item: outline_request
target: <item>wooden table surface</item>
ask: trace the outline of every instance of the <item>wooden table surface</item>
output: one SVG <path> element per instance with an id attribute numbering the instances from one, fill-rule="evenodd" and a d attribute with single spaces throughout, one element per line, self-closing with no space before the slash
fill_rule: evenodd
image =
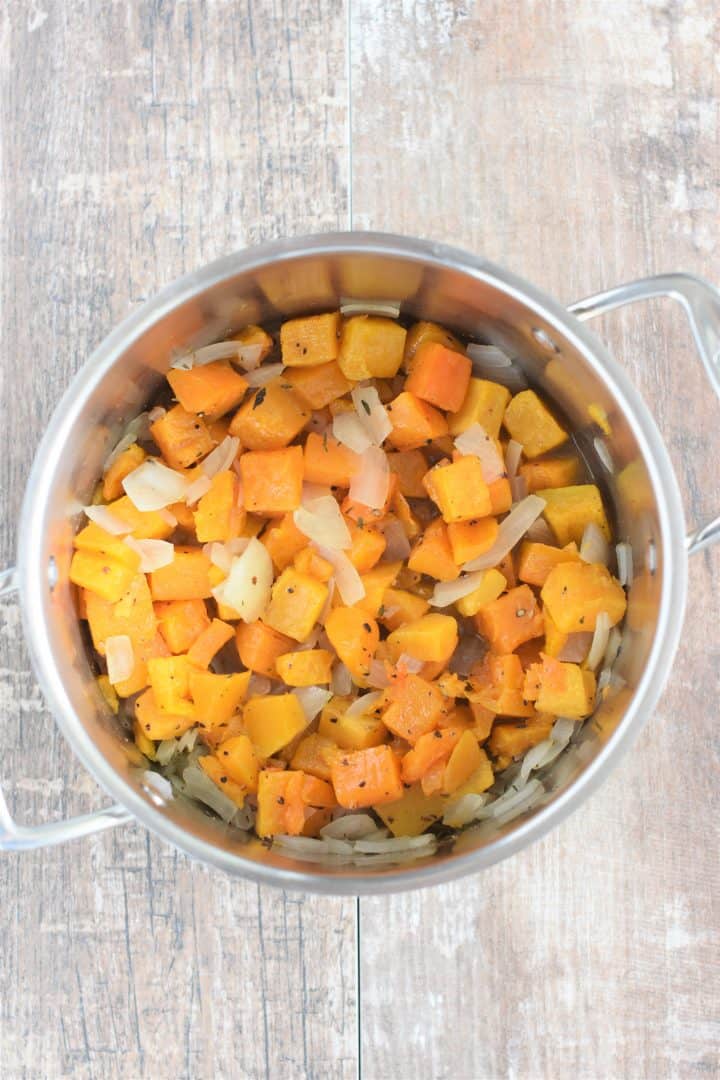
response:
<path id="1" fill-rule="evenodd" d="M 714 0 L 476 0 L 226 0 L 6 0 L 0 7 L 0 258 L 2 317 L 1 556 L 13 562 L 17 516 L 35 445 L 68 379 L 112 326 L 165 283 L 216 256 L 267 238 L 347 227 L 384 229 L 452 242 L 501 262 L 567 301 L 631 278 L 667 269 L 685 269 L 719 281 L 719 27 Z M 230 880 L 185 858 L 138 827 L 126 827 L 56 850 L 0 858 L 0 1074 L 7 1078 L 350 1078 L 359 1073 L 372 1080 L 557 1080 L 718 1076 L 718 798 L 716 742 L 720 643 L 716 604 L 720 557 L 710 552 L 693 560 L 684 639 L 665 693 L 633 752 L 582 809 L 543 841 L 480 876 L 414 894 L 364 900 L 305 898 Z M 720 509 L 718 404 L 710 392 L 678 310 L 653 305 L 607 319 L 600 328 L 649 401 L 668 443 L 692 523 Z M 2 777 L 18 819 L 34 822 L 87 811 L 106 801 L 55 730 L 29 669 L 16 605 L 0 605 Z"/>

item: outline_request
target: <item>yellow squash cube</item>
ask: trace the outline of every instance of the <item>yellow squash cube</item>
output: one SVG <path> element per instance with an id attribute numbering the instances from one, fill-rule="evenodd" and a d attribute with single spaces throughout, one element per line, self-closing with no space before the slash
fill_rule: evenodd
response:
<path id="1" fill-rule="evenodd" d="M 533 390 L 525 390 L 514 396 L 506 408 L 503 423 L 512 438 L 522 444 L 525 456 L 530 459 L 537 457 L 554 449 L 567 440 L 567 433 L 556 421 L 544 403 Z"/>
<path id="2" fill-rule="evenodd" d="M 342 330 L 338 363 L 345 377 L 351 380 L 371 378 L 390 378 L 396 375 L 402 363 L 406 336 L 406 330 L 393 320 L 376 316 L 358 315 L 345 321 Z"/>
<path id="3" fill-rule="evenodd" d="M 486 571 L 480 583 L 474 591 L 456 601 L 455 605 L 460 613 L 466 617 L 475 615 L 481 608 L 497 599 L 507 589 L 507 580 L 497 569 L 493 568 Z"/>
<path id="4" fill-rule="evenodd" d="M 446 523 L 454 523 L 483 518 L 492 514 L 492 507 L 489 489 L 483 477 L 482 465 L 477 457 L 469 454 L 447 465 L 440 465 L 429 471 L 425 478 L 424 482 L 430 496 L 438 506 Z"/>
<path id="5" fill-rule="evenodd" d="M 74 553 L 70 568 L 70 579 L 72 583 L 86 589 L 111 603 L 117 602 L 129 588 L 136 574 L 136 570 L 100 552 L 86 551 L 78 551 Z"/>
<path id="6" fill-rule="evenodd" d="M 465 730 L 453 749 L 444 771 L 442 791 L 446 794 L 452 794 L 464 783 L 465 783 L 482 764 L 482 753 L 479 747 L 477 740 L 471 730 Z"/>
<path id="7" fill-rule="evenodd" d="M 403 653 L 420 661 L 445 663 L 456 649 L 458 640 L 458 627 L 454 617 L 437 613 L 431 613 L 401 626 L 390 634 L 387 640 L 387 645 L 392 661 L 396 662 Z"/>
<path id="8" fill-rule="evenodd" d="M 386 628 L 391 631 L 398 629 L 401 625 L 420 619 L 429 609 L 429 602 L 422 597 L 403 589 L 389 588 L 385 590 L 381 608 L 378 612 L 378 616 Z"/>
<path id="9" fill-rule="evenodd" d="M 190 674 L 193 669 L 186 654 L 174 656 L 150 658 L 147 663 L 149 681 L 158 708 L 165 712 L 186 715 L 194 715 L 194 710 L 190 699 Z"/>
<path id="10" fill-rule="evenodd" d="M 275 630 L 300 642 L 305 641 L 310 634 L 325 604 L 328 593 L 327 585 L 308 575 L 300 573 L 292 567 L 288 567 L 281 574 L 272 587 L 271 600 L 264 621 Z"/>
<path id="11" fill-rule="evenodd" d="M 216 674 L 212 672 L 191 670 L 189 676 L 189 688 L 195 707 L 197 720 L 205 727 L 211 729 L 227 723 L 236 712 L 246 693 L 251 675 L 249 671 L 231 674 Z"/>
<path id="12" fill-rule="evenodd" d="M 206 755 L 198 759 L 199 766 L 225 795 L 229 798 L 241 809 L 244 804 L 247 792 L 246 788 L 234 781 L 230 776 L 222 762 L 213 755 Z"/>
<path id="13" fill-rule="evenodd" d="M 258 389 L 240 408 L 231 421 L 229 433 L 239 438 L 243 447 L 252 450 L 276 450 L 288 446 L 304 427 L 310 416 L 309 411 L 302 406 L 295 394 L 276 381 Z"/>
<path id="14" fill-rule="evenodd" d="M 544 656 L 540 676 L 540 689 L 536 704 L 537 708 L 540 713 L 567 717 L 571 719 L 581 719 L 587 716 L 593 711 L 595 698 L 596 682 L 593 672 L 583 669 L 577 664 L 560 661 Z"/>
<path id="15" fill-rule="evenodd" d="M 550 572 L 541 591 L 541 597 L 545 614 L 549 614 L 557 629 L 563 634 L 594 631 L 598 614 L 607 613 L 611 626 L 619 623 L 626 611 L 626 595 L 621 585 L 602 564 L 590 564 L 580 561 L 560 563 Z"/>
<path id="16" fill-rule="evenodd" d="M 426 796 L 423 792 L 421 786 L 418 782 L 405 790 L 401 798 L 392 802 L 374 806 L 374 810 L 394 836 L 418 836 L 442 816 L 447 799 L 443 795 Z"/>
<path id="17" fill-rule="evenodd" d="M 580 544 L 586 525 L 592 522 L 598 526 L 609 541 L 610 529 L 599 490 L 596 485 L 586 484 L 565 487 L 544 489 L 540 497 L 546 501 L 544 516 L 561 547 L 573 541 Z"/>
<path id="18" fill-rule="evenodd" d="M 402 562 L 394 562 L 380 564 L 363 574 L 361 578 L 365 589 L 365 595 L 355 606 L 366 612 L 374 618 L 377 618 L 383 603 L 384 596 L 395 580 L 402 567 Z"/>
<path id="19" fill-rule="evenodd" d="M 348 716 L 343 707 L 347 705 L 346 701 L 337 698 L 322 710 L 318 730 L 318 734 L 330 740 L 339 748 L 345 750 L 360 750 L 379 745 L 386 741 L 388 733 L 379 716 L 368 714 L 356 714 Z"/>
<path id="20" fill-rule="evenodd" d="M 475 423 L 479 423 L 492 438 L 497 438 L 511 394 L 507 388 L 497 383 L 479 378 L 471 378 L 469 388 L 462 406 L 458 411 L 449 415 L 448 424 L 450 434 L 454 436 L 462 433 Z"/>
<path id="21" fill-rule="evenodd" d="M 247 732 L 260 758 L 269 758 L 289 743 L 307 727 L 307 718 L 297 698 L 292 694 L 252 697 L 245 706 L 243 713 L 243 721 Z"/>
<path id="22" fill-rule="evenodd" d="M 289 652 L 278 657 L 275 663 L 276 671 L 281 680 L 290 686 L 303 687 L 326 684 L 330 681 L 333 657 L 331 653 L 324 649 L 308 649 L 304 650 Z"/>
<path id="23" fill-rule="evenodd" d="M 282 361 L 287 366 L 310 366 L 319 365 L 337 359 L 339 347 L 340 327 L 340 315 L 338 311 L 326 314 L 318 315 L 290 320 L 282 324 L 280 334 Z"/>
<path id="24" fill-rule="evenodd" d="M 257 792 L 258 784 L 259 764 L 251 741 L 248 736 L 240 734 L 225 740 L 218 747 L 215 753 L 223 768 L 231 780 L 243 787 L 247 791 L 253 793 Z"/>

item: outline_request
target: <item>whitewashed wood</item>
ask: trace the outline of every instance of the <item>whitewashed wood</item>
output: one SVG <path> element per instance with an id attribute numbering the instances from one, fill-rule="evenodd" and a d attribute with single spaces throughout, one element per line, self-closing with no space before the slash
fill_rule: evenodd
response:
<path id="1" fill-rule="evenodd" d="M 719 643 L 717 608 L 720 556 L 711 552 L 693 561 L 685 637 L 667 690 L 632 754 L 587 805 L 545 841 L 483 875 L 421 894 L 362 901 L 362 1034 L 365 1074 L 373 1080 L 455 1080 L 695 1077 L 718 1075 L 718 790 L 712 744 L 717 724 Z M 720 281 L 717 6 L 706 0 L 679 5 L 641 2 L 415 2 L 354 0 L 352 7 L 353 201 L 355 227 L 387 229 L 452 241 L 504 263 L 567 301 L 634 277 L 679 268 Z M 708 389 L 679 312 L 652 307 L 607 319 L 601 328 L 650 402 L 668 442 L 692 521 L 720 510 L 720 484 L 716 467 L 720 408 Z"/>
<path id="2" fill-rule="evenodd" d="M 61 391 L 96 343 L 139 302 L 181 273 L 242 245 L 275 236 L 345 226 L 347 154 L 344 9 L 332 0 L 282 5 L 190 2 L 130 3 L 96 0 L 38 2 L 0 4 L 0 74 L 2 383 L 0 554 L 5 565 L 13 560 L 15 521 L 35 445 Z M 355 1075 L 354 902 L 285 896 L 209 872 L 134 827 L 56 850 L 0 859 L 0 1072 L 4 1078 L 170 1078 L 349 1077 Z M 0 608 L 0 772 L 19 820 L 37 821 L 85 811 L 106 801 L 58 736 L 37 692 L 22 645 L 17 607 Z"/>

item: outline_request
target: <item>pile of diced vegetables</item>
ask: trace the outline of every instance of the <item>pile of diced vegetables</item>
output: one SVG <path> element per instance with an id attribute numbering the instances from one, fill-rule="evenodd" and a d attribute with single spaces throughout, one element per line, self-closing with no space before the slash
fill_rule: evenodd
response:
<path id="1" fill-rule="evenodd" d="M 275 336 L 256 326 L 173 361 L 157 405 L 132 423 L 108 460 L 86 523 L 76 536 L 71 575 L 96 654 L 100 688 L 111 707 L 131 717 L 137 749 L 180 795 L 202 801 L 225 819 L 306 856 L 383 857 L 399 836 L 408 849 L 424 855 L 441 829 L 524 808 L 523 789 L 503 792 L 495 776 L 521 761 L 522 780 L 556 756 L 597 703 L 596 671 L 616 654 L 626 602 L 623 586 L 611 573 L 610 530 L 600 491 L 590 482 L 566 430 L 534 389 L 508 390 L 507 358 L 494 347 L 463 344 L 443 327 L 423 320 L 406 329 L 397 319 L 335 312 L 287 320 Z"/>

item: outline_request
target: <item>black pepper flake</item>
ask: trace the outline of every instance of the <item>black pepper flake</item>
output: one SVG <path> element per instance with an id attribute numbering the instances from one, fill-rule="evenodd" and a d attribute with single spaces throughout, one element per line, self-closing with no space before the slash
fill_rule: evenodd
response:
<path id="1" fill-rule="evenodd" d="M 323 450 L 327 452 L 328 450 L 328 436 L 327 429 L 323 434 Z"/>
<path id="2" fill-rule="evenodd" d="M 253 575 L 251 579 L 253 585 L 256 585 L 257 583 L 257 576 Z"/>
<path id="3" fill-rule="evenodd" d="M 365 411 L 369 416 L 371 412 L 371 410 L 370 406 L 368 403 L 365 399 L 361 399 L 362 405 Z"/>
<path id="4" fill-rule="evenodd" d="M 224 784 L 227 783 L 228 777 L 226 776 L 221 776 L 220 778 L 220 782 Z"/>
<path id="5" fill-rule="evenodd" d="M 253 410 L 262 404 L 266 396 L 267 391 L 265 387 L 261 387 L 257 392 L 254 399 L 252 408 Z"/>
<path id="6" fill-rule="evenodd" d="M 442 738 L 442 734 L 439 730 L 435 730 L 433 734 L 435 738 Z"/>
<path id="7" fill-rule="evenodd" d="M 366 781 L 364 780 L 358 782 L 358 787 L 360 788 L 364 788 L 366 785 Z"/>
<path id="8" fill-rule="evenodd" d="M 295 591 L 294 587 L 288 587 L 286 591 L 290 594 L 293 594 Z"/>
<path id="9" fill-rule="evenodd" d="M 580 625 L 583 625 L 585 621 L 585 617 L 583 616 L 581 616 L 578 621 Z"/>
<path id="10" fill-rule="evenodd" d="M 338 722 L 338 718 L 336 717 L 330 717 L 330 722 L 334 724 L 335 724 Z"/>
<path id="11" fill-rule="evenodd" d="M 277 802 L 280 806 L 285 804 L 285 800 L 283 796 L 278 796 L 277 798 Z"/>
<path id="12" fill-rule="evenodd" d="M 366 632 L 370 633 L 371 631 L 371 627 L 369 623 L 363 623 L 363 628 Z"/>

